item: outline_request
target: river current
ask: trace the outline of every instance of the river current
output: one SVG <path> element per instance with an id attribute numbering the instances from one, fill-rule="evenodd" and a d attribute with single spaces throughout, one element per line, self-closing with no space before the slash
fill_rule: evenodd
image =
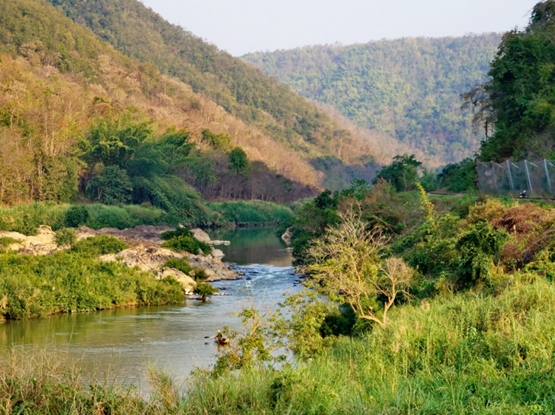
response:
<path id="1" fill-rule="evenodd" d="M 219 246 L 226 255 L 224 260 L 245 274 L 241 280 L 214 282 L 216 286 L 229 295 L 214 297 L 205 303 L 189 300 L 183 305 L 121 309 L 82 314 L 60 315 L 30 321 L 12 321 L 0 325 L 0 358 L 5 359 L 14 353 L 31 357 L 45 354 L 76 368 L 88 379 L 137 385 L 141 389 L 148 389 L 148 368 L 163 369 L 179 381 L 185 379 L 196 367 L 209 368 L 215 362 L 218 349 L 211 337 L 226 325 L 240 330 L 240 321 L 232 314 L 251 304 L 263 310 L 273 306 L 284 299 L 284 294 L 297 292 L 300 288 L 291 265 L 291 256 L 271 229 L 247 229 L 212 233 L 212 239 L 231 240 L 231 246 Z"/>

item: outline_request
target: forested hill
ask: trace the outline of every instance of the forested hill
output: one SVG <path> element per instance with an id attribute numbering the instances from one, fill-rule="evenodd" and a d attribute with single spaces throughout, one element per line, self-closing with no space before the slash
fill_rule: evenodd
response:
<path id="1" fill-rule="evenodd" d="M 195 92 L 201 93 L 220 105 L 228 112 L 249 124 L 257 127 L 276 140 L 293 149 L 317 168 L 326 172 L 330 163 L 334 166 L 354 165 L 363 170 L 365 164 L 371 168 L 375 166 L 368 159 L 375 151 L 371 146 L 337 123 L 325 113 L 294 92 L 258 70 L 177 26 L 172 25 L 137 0 L 98 0 L 92 1 L 64 0 L 49 0 L 75 22 L 91 29 L 98 36 L 111 44 L 118 50 L 141 61 L 154 64 L 161 72 L 173 76 L 190 85 Z M 331 155 L 337 155 L 339 159 L 334 159 Z M 353 177 L 344 177 L 348 181 Z"/>
<path id="2" fill-rule="evenodd" d="M 358 125 L 385 133 L 431 156 L 438 164 L 458 161 L 477 150 L 481 138 L 472 134 L 471 115 L 462 111 L 460 95 L 485 80 L 502 35 L 492 33 L 454 38 L 407 38 L 396 40 L 385 40 L 348 46 L 328 45 L 245 55 L 243 59 L 292 88 L 302 96 L 333 106 L 343 115 Z"/>

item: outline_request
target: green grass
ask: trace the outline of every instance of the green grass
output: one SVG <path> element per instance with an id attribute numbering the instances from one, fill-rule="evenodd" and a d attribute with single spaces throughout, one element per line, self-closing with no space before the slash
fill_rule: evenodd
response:
<path id="1" fill-rule="evenodd" d="M 214 377 L 198 373 L 181 389 L 172 384 L 171 380 L 159 373 L 154 375 L 154 392 L 149 399 L 135 391 L 108 385 L 87 386 L 63 376 L 53 377 L 39 367 L 28 373 L 22 373 L 20 368 L 3 371 L 0 377 L 0 405 L 15 404 L 14 395 L 33 413 L 58 413 L 72 402 L 81 413 L 92 413 L 97 404 L 114 414 L 266 414 L 447 414 L 552 414 L 555 407 L 555 387 L 554 366 L 555 340 L 552 329 L 555 325 L 555 284 L 529 275 L 520 275 L 504 290 L 493 296 L 470 292 L 444 296 L 425 302 L 400 306 L 392 311 L 390 324 L 386 330 L 377 329 L 355 338 L 339 338 L 333 345 L 311 360 L 275 369 L 256 366 Z"/>
<path id="2" fill-rule="evenodd" d="M 209 203 L 209 208 L 221 215 L 221 221 L 238 224 L 242 224 L 246 223 L 257 224 L 275 223 L 287 221 L 293 219 L 293 212 L 289 207 L 268 202 L 258 201 L 238 201 L 234 202 Z"/>
<path id="3" fill-rule="evenodd" d="M 48 202 L 36 202 L 31 204 L 8 207 L 0 207 L 0 230 L 19 232 L 26 235 L 36 234 L 37 228 L 41 225 L 47 225 L 56 231 L 68 226 L 68 216 L 72 215 L 71 207 L 76 205 L 64 204 L 56 204 Z M 99 204 L 85 205 L 87 216 L 85 223 L 74 223 L 71 219 L 72 225 L 80 226 L 84 225 L 94 229 L 109 227 L 121 229 L 129 228 L 141 225 L 176 225 L 177 221 L 158 208 L 133 205 L 119 206 L 110 206 Z"/>
<path id="4" fill-rule="evenodd" d="M 87 312 L 126 306 L 173 304 L 184 301 L 183 290 L 178 282 L 173 279 L 156 280 L 151 274 L 141 272 L 118 263 L 107 263 L 99 261 L 91 255 L 90 249 L 85 249 L 81 246 L 71 252 L 60 252 L 47 256 L 33 256 L 8 253 L 0 254 L 0 319 L 29 319 L 57 313 Z M 98 244 L 104 247 L 108 244 Z"/>

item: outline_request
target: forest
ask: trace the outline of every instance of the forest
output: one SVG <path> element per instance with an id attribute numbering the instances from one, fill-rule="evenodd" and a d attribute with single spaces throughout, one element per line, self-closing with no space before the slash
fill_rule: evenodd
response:
<path id="1" fill-rule="evenodd" d="M 450 163 L 457 162 L 472 155 L 478 148 L 483 135 L 476 135 L 471 128 L 471 111 L 461 109 L 460 95 L 486 80 L 489 67 L 501 38 L 499 34 L 490 33 L 481 35 L 470 35 L 458 38 L 407 38 L 395 40 L 384 40 L 347 46 L 333 45 L 312 46 L 291 50 L 248 54 L 241 58 L 254 65 L 305 97 L 329 106 L 358 126 L 377 134 L 386 134 L 409 148 L 406 152 L 418 151 L 428 166 L 438 167 Z"/>
<path id="2" fill-rule="evenodd" d="M 91 2 L 81 2 L 74 0 L 51 0 L 52 4 L 74 21 L 91 30 L 100 38 L 112 45 L 115 49 L 156 68 L 163 74 L 174 77 L 191 86 L 194 92 L 204 95 L 228 112 L 246 124 L 255 127 L 274 141 L 290 149 L 292 153 L 311 163 L 312 173 L 320 172 L 320 180 L 327 176 L 326 165 L 318 162 L 322 157 L 337 156 L 348 180 L 339 182 L 341 188 L 347 187 L 354 176 L 349 174 L 351 165 L 364 172 L 366 165 L 371 172 L 376 166 L 374 160 L 368 162 L 368 156 L 378 153 L 376 147 L 363 140 L 287 87 L 280 84 L 256 69 L 179 27 L 171 24 L 136 0 L 102 0 Z"/>

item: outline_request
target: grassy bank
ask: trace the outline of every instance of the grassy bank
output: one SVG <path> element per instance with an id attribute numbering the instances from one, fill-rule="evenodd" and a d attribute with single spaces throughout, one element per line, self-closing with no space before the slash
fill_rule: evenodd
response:
<path id="1" fill-rule="evenodd" d="M 275 224 L 290 221 L 294 215 L 292 211 L 289 207 L 269 202 L 257 201 L 238 201 L 232 202 L 210 203 L 208 205 L 210 209 L 219 214 L 219 223 L 224 225 L 227 224 L 235 224 L 239 226 L 249 224 L 254 225 Z"/>
<path id="2" fill-rule="evenodd" d="M 36 202 L 31 204 L 17 205 L 12 207 L 0 206 L 0 230 L 19 232 L 28 235 L 34 234 L 39 225 L 46 225 L 56 230 L 66 227 L 87 226 L 94 229 L 109 227 L 123 229 L 141 225 L 177 224 L 177 220 L 170 217 L 166 212 L 157 208 L 133 205 L 113 206 L 98 204 L 82 205 L 58 204 L 46 202 Z M 80 212 L 75 212 L 76 208 Z"/>
<path id="3" fill-rule="evenodd" d="M 145 273 L 118 263 L 102 262 L 96 259 L 97 255 L 116 252 L 124 248 L 121 242 L 113 238 L 102 236 L 79 242 L 69 252 L 60 252 L 46 256 L 35 256 L 7 253 L 0 254 L 0 319 L 29 319 L 59 313 L 88 312 L 119 307 L 176 303 L 184 301 L 184 295 L 181 285 L 173 279 L 156 280 L 151 274 Z"/>
<path id="4" fill-rule="evenodd" d="M 18 400 L 38 413 L 66 413 L 59 409 L 75 407 L 76 413 L 94 413 L 95 408 L 102 407 L 105 413 L 120 414 L 199 414 L 434 414 L 550 414 L 555 406 L 555 381 L 553 375 L 553 356 L 555 345 L 552 329 L 555 324 L 555 286 L 546 280 L 523 273 L 495 296 L 472 293 L 463 293 L 396 308 L 392 313 L 390 326 L 385 330 L 378 329 L 355 338 L 338 338 L 331 347 L 309 361 L 279 370 L 253 367 L 215 377 L 201 375 L 193 378 L 184 389 L 175 388 L 167 378 L 158 374 L 154 378 L 154 395 L 146 399 L 131 391 L 108 386 L 87 387 L 66 377 L 54 378 L 41 371 L 37 373 L 4 372 L 4 387 L 0 387 L 0 403 L 5 409 Z"/>

